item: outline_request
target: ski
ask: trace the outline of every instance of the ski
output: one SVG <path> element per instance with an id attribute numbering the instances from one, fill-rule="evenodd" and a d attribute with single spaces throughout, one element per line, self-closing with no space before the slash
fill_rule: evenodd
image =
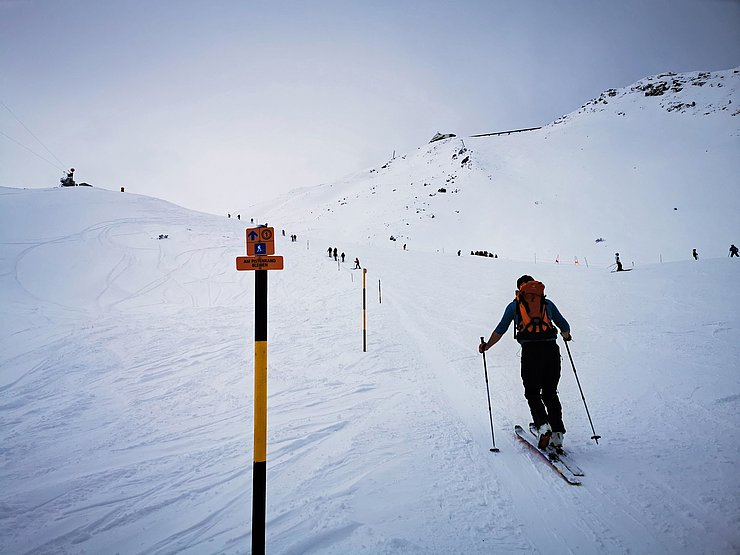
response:
<path id="1" fill-rule="evenodd" d="M 554 470 L 567 482 L 572 485 L 582 485 L 576 476 L 564 463 L 556 453 L 543 451 L 538 448 L 534 440 L 530 439 L 530 434 L 524 430 L 520 425 L 515 425 L 515 432 L 518 438 L 529 447 L 532 451 L 536 453 Z"/>
<path id="2" fill-rule="evenodd" d="M 558 456 L 562 463 L 576 476 L 584 476 L 585 474 L 581 468 L 573 461 L 571 456 L 565 451 L 561 449 L 560 450 L 552 448 L 553 450 Z"/>
<path id="3" fill-rule="evenodd" d="M 565 450 L 556 448 L 551 445 L 546 448 L 545 453 L 549 456 L 554 455 L 576 476 L 584 476 L 585 474 L 580 468 L 572 459 L 572 458 Z M 530 424 L 529 430 L 536 442 L 537 436 L 532 428 L 532 424 Z"/>

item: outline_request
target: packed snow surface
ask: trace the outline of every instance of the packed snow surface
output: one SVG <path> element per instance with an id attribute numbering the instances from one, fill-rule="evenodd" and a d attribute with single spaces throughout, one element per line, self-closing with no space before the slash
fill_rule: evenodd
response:
<path id="1" fill-rule="evenodd" d="M 271 553 L 728 553 L 740 550 L 739 428 L 740 300 L 737 285 L 740 260 L 727 258 L 658 264 L 619 274 L 575 264 L 546 264 L 388 249 L 300 236 L 294 243 L 278 234 L 276 251 L 286 257 L 285 270 L 269 273 L 269 405 L 267 546 Z M 235 257 L 244 253 L 244 222 L 188 211 L 155 199 L 94 189 L 0 189 L 1 250 L 0 427 L 0 553 L 249 553 L 251 532 L 253 274 L 235 271 Z M 600 442 L 596 446 L 569 360 L 565 356 L 560 390 L 568 430 L 565 443 L 586 473 L 581 487 L 570 486 L 515 439 L 512 426 L 530 421 L 519 377 L 519 347 L 509 336 L 486 354 L 497 452 L 493 454 L 483 366 L 476 344 L 494 328 L 521 273 L 536 275 L 573 327 L 572 354 Z M 368 348 L 362 352 L 361 272 L 350 268 L 356 255 L 367 269 Z M 326 256 L 329 244 L 348 254 L 344 264 Z"/>

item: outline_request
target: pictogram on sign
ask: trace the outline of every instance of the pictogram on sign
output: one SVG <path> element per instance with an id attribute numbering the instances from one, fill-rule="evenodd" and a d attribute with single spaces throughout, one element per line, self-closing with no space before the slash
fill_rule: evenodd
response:
<path id="1" fill-rule="evenodd" d="M 260 256 L 273 255 L 275 251 L 274 246 L 274 228 L 270 227 L 259 227 L 257 228 L 248 228 L 246 231 L 246 236 L 247 256 Z"/>

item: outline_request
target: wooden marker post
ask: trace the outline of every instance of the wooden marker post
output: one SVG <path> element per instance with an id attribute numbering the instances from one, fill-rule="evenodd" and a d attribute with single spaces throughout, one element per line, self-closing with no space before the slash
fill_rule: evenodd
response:
<path id="1" fill-rule="evenodd" d="M 283 256 L 274 256 L 274 228 L 266 227 L 246 229 L 248 256 L 236 258 L 236 266 L 239 271 L 255 270 L 255 323 L 254 346 L 254 451 L 253 478 L 252 533 L 252 554 L 265 554 L 266 477 L 267 413 L 267 320 L 268 270 L 283 270 Z"/>

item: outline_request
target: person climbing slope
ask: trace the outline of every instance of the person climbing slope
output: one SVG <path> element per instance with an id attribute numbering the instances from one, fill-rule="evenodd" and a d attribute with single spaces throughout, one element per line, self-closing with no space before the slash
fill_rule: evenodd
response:
<path id="1" fill-rule="evenodd" d="M 489 349 L 501 339 L 513 321 L 515 325 L 515 339 L 522 345 L 521 364 L 521 376 L 524 388 L 524 395 L 528 403 L 538 438 L 538 447 L 543 450 L 550 444 L 557 449 L 562 449 L 563 437 L 566 431 L 562 418 L 562 407 L 557 393 L 557 389 L 561 373 L 561 362 L 560 351 L 556 341 L 558 330 L 555 325 L 559 327 L 564 341 L 571 341 L 570 326 L 551 300 L 545 298 L 544 292 L 545 286 L 528 275 L 523 275 L 517 281 L 517 289 L 514 300 L 506 307 L 502 319 L 491 334 L 487 342 L 479 344 L 478 349 L 481 354 Z"/>

